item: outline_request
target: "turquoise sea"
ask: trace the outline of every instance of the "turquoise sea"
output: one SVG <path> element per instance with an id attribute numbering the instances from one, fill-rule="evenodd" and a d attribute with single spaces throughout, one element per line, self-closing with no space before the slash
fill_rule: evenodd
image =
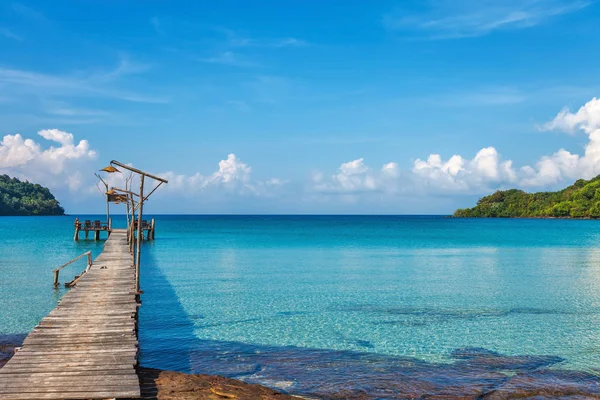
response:
<path id="1" fill-rule="evenodd" d="M 141 365 L 156 368 L 223 375 L 262 384 L 292 393 L 325 397 L 344 389 L 350 398 L 364 393 L 375 398 L 388 398 L 403 390 L 438 392 L 490 388 L 504 383 L 516 374 L 537 373 L 536 379 L 570 379 L 581 385 L 597 385 L 600 368 L 600 221 L 455 219 L 427 216 L 188 216 L 157 215 L 156 241 L 144 244 L 141 269 L 142 305 L 140 312 Z M 98 255 L 103 242 L 72 241 L 74 217 L 0 217 L 0 337 L 22 337 L 53 307 L 66 289 L 53 290 L 51 270 L 88 249 Z M 75 264 L 62 272 L 61 283 L 84 268 L 84 264 Z M 401 389 L 395 385 L 403 378 L 422 386 Z M 114 225 L 125 224 L 123 219 L 116 218 Z"/>

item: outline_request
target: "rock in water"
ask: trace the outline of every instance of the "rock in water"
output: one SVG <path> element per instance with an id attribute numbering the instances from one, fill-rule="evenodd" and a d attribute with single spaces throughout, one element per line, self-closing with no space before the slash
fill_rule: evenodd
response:
<path id="1" fill-rule="evenodd" d="M 140 368 L 139 373 L 142 390 L 142 398 L 154 398 L 160 400 L 190 400 L 194 399 L 221 400 L 299 400 L 299 398 L 280 393 L 260 385 L 245 383 L 241 381 L 217 376 L 189 374 L 145 368 Z"/>

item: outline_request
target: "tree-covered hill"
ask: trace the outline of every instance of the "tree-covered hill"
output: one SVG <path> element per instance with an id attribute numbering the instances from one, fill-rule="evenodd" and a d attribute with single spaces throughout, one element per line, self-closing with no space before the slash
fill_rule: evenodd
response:
<path id="1" fill-rule="evenodd" d="M 562 190 L 555 192 L 549 192 L 527 193 L 521 190 L 514 189 L 503 191 L 498 191 L 491 195 L 481 198 L 475 207 L 468 209 L 460 209 L 454 212 L 454 217 L 520 217 L 525 218 L 530 217 L 534 218 L 538 217 L 577 218 L 600 218 L 600 175 L 590 180 L 579 179 L 572 185 Z"/>
<path id="2" fill-rule="evenodd" d="M 0 175 L 0 216 L 58 215 L 64 215 L 64 210 L 48 189 L 38 184 L 34 184 L 27 182 L 23 182 L 16 178 L 11 178 L 6 175 Z"/>

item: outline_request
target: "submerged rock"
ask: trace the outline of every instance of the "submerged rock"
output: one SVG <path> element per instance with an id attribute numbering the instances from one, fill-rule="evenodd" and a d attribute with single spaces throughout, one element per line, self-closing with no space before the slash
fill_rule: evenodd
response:
<path id="1" fill-rule="evenodd" d="M 600 377 L 596 374 L 574 371 L 550 370 L 545 368 L 563 360 L 559 357 L 539 355 L 508 356 L 487 349 L 470 347 L 454 350 L 450 356 L 457 361 L 449 364 L 432 363 L 413 358 L 358 352 L 271 346 L 256 346 L 238 343 L 213 342 L 196 351 L 189 349 L 178 356 L 189 355 L 193 365 L 192 370 L 204 374 L 190 374 L 146 368 L 139 369 L 143 398 L 166 400 L 209 399 L 260 400 L 285 400 L 300 399 L 281 392 L 298 394 L 310 399 L 337 400 L 424 399 L 465 400 L 546 399 L 600 399 Z M 0 368 L 12 355 L 15 347 L 20 345 L 22 337 L 0 337 Z M 228 378 L 208 374 L 228 375 Z"/>
<path id="2" fill-rule="evenodd" d="M 573 400 L 580 399 L 600 399 L 600 381 L 598 376 L 583 372 L 571 371 L 564 371 L 545 370 L 518 374 L 513 377 L 482 398 L 488 400 L 523 399 L 554 399 L 561 398 Z"/>
<path id="3" fill-rule="evenodd" d="M 487 349 L 468 347 L 466 348 L 454 350 L 450 355 L 453 358 L 459 360 L 456 365 L 464 364 L 473 367 L 494 370 L 527 371 L 535 370 L 543 367 L 547 367 L 564 361 L 562 357 L 543 355 L 533 355 L 511 356 L 504 355 Z"/>
<path id="4" fill-rule="evenodd" d="M 140 379 L 142 391 L 142 398 L 164 400 L 190 400 L 194 399 L 219 400 L 224 400 L 228 399 L 237 400 L 299 400 L 299 398 L 280 393 L 260 385 L 246 383 L 236 380 L 218 376 L 186 374 L 177 372 L 163 371 L 141 367 L 138 372 Z"/>
<path id="5" fill-rule="evenodd" d="M 16 347 L 19 347 L 22 343 L 24 339 L 25 335 L 0 335 L 0 368 L 4 366 L 13 355 Z"/>

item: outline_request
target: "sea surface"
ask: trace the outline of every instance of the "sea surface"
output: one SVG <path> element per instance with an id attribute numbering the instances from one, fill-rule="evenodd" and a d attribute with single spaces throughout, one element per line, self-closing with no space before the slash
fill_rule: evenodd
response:
<path id="1" fill-rule="evenodd" d="M 542 386 L 564 381 L 583 390 L 598 390 L 600 367 L 600 221 L 558 220 L 454 219 L 432 216 L 188 216 L 156 215 L 156 241 L 144 243 L 141 268 L 142 304 L 140 312 L 141 365 L 162 369 L 223 375 L 270 386 L 287 392 L 325 398 L 394 398 L 465 393 L 476 395 L 512 384 L 525 377 Z M 99 255 L 103 242 L 73 241 L 73 217 L 0 217 L 0 337 L 23 337 L 54 307 L 66 289 L 53 289 L 51 270 L 87 250 Z M 84 262 L 67 267 L 61 273 L 61 283 L 85 268 Z M 114 225 L 124 224 L 124 218 L 115 217 Z M 99 216 L 78 216 L 82 219 L 105 219 Z"/>

